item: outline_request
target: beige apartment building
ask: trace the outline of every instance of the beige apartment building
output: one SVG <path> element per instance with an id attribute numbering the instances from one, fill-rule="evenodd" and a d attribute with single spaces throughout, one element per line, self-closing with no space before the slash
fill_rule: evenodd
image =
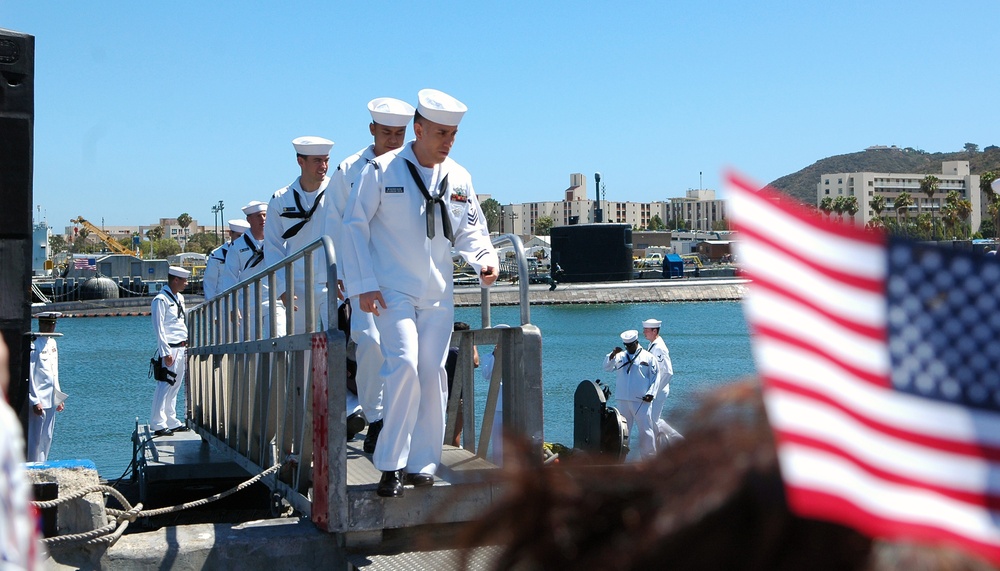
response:
<path id="1" fill-rule="evenodd" d="M 725 217 L 724 201 L 714 199 L 714 190 L 688 191 L 688 197 L 671 199 L 667 201 L 639 202 L 601 201 L 600 206 L 603 212 L 603 222 L 628 224 L 639 229 L 647 228 L 653 216 L 658 216 L 666 224 L 673 219 L 690 219 L 692 229 L 700 222 L 699 229 L 711 229 L 711 224 Z M 574 224 L 586 224 L 595 222 L 596 197 L 589 197 L 586 175 L 574 172 L 570 177 L 570 185 L 564 192 L 563 200 L 502 205 L 501 209 L 502 217 L 500 227 L 501 233 L 514 233 L 520 235 L 534 235 L 538 218 L 547 216 L 552 218 L 555 226 Z"/>
<path id="2" fill-rule="evenodd" d="M 969 221 L 972 232 L 978 231 L 981 221 L 987 216 L 985 209 L 987 202 L 982 196 L 979 175 L 971 175 L 969 161 L 947 161 L 942 163 L 941 173 L 933 175 L 940 180 L 937 192 L 930 198 L 920 190 L 920 183 L 928 174 L 908 173 L 886 173 L 864 172 L 823 174 L 817 186 L 817 206 L 826 196 L 835 199 L 839 196 L 856 196 L 860 210 L 854 215 L 854 224 L 864 226 L 876 216 L 869 203 L 875 195 L 885 196 L 887 205 L 881 216 L 895 216 L 894 200 L 904 191 L 911 195 L 914 204 L 907 209 L 910 217 L 916 216 L 917 212 L 931 213 L 934 218 L 940 218 L 940 209 L 950 191 L 955 190 L 972 204 L 972 212 Z M 845 220 L 851 218 L 845 214 Z"/>

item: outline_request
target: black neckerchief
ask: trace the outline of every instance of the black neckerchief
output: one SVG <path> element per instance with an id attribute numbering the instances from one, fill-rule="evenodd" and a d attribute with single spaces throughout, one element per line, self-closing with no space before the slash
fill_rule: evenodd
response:
<path id="1" fill-rule="evenodd" d="M 244 239 L 245 241 L 253 252 L 253 254 L 244 266 L 243 271 L 257 266 L 264 258 L 263 250 L 255 245 L 253 238 L 249 237 L 249 235 L 244 235 Z"/>
<path id="2" fill-rule="evenodd" d="M 185 312 L 183 304 L 179 300 L 179 298 L 175 297 L 173 293 L 169 288 L 169 285 L 162 291 L 179 307 L 178 316 L 181 321 L 185 321 Z"/>
<path id="3" fill-rule="evenodd" d="M 447 205 L 443 199 L 448 189 L 448 175 L 446 174 L 439 184 L 437 196 L 432 196 L 429 192 L 418 170 L 414 164 L 404 157 L 411 175 L 424 197 L 426 202 L 427 237 L 432 240 L 435 235 L 435 221 L 434 206 L 436 202 L 439 205 L 442 217 L 442 223 L 446 239 L 454 245 L 454 236 L 450 217 L 448 212 Z"/>
<path id="4" fill-rule="evenodd" d="M 301 229 L 309 221 L 316 210 L 325 192 L 325 189 L 319 192 L 312 207 L 307 212 L 303 207 L 298 193 L 293 187 L 292 191 L 298 212 L 281 212 L 280 216 L 285 218 L 302 219 L 301 221 L 293 225 L 282 234 L 282 239 L 287 239 L 295 236 Z"/>

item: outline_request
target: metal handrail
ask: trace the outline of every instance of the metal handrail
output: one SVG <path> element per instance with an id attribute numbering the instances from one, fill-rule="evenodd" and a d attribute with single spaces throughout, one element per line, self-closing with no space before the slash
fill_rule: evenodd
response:
<path id="1" fill-rule="evenodd" d="M 316 366 L 313 349 L 316 335 L 325 336 L 328 403 L 339 403 L 339 419 L 329 419 L 331 430 L 342 435 L 331 439 L 325 454 L 346 458 L 344 415 L 346 376 L 346 337 L 335 327 L 337 312 L 336 288 L 337 278 L 336 258 L 331 238 L 323 236 L 283 259 L 222 292 L 219 296 L 196 306 L 189 312 L 189 382 L 188 415 L 199 435 L 229 452 L 230 458 L 253 474 L 281 462 L 282 470 L 267 482 L 269 486 L 282 492 L 293 507 L 308 515 L 312 508 L 307 493 L 313 478 L 313 423 L 311 372 Z M 277 274 L 283 272 L 287 291 L 294 292 L 294 265 L 304 264 L 305 283 L 313 284 L 314 264 L 318 255 L 324 255 L 327 287 L 327 315 L 321 316 L 323 331 L 316 317 L 315 288 L 306 286 L 302 300 L 294 300 L 291 292 L 285 318 L 288 335 L 276 337 Z M 269 328 L 267 338 L 263 334 L 263 283 L 269 286 L 267 295 Z M 304 333 L 294 333 L 296 320 L 305 319 Z M 332 489 L 343 489 L 347 481 L 329 482 Z M 335 407 L 324 414 L 336 414 Z M 300 306 L 298 318 L 294 306 Z"/>
<path id="2" fill-rule="evenodd" d="M 521 325 L 530 323 L 529 279 L 527 258 L 523 244 L 519 236 L 509 233 L 495 236 L 491 242 L 495 248 L 500 244 L 509 242 L 513 248 L 518 269 L 519 300 Z M 481 291 L 481 311 L 482 327 L 487 328 L 491 327 L 490 304 L 490 289 L 483 287 Z"/>

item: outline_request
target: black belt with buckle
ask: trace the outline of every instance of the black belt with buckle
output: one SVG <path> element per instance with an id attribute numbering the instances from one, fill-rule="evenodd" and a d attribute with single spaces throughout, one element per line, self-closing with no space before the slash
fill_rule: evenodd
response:
<path id="1" fill-rule="evenodd" d="M 171 343 L 170 342 L 169 347 L 173 348 L 182 347 L 187 347 L 187 341 L 180 341 L 182 342 L 175 343 Z"/>

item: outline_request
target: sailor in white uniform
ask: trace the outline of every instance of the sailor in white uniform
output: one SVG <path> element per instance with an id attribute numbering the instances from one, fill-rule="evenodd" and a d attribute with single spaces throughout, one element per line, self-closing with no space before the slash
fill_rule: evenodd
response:
<path id="1" fill-rule="evenodd" d="M 646 458 L 653 456 L 656 452 L 655 441 L 656 431 L 651 412 L 651 404 L 658 389 L 657 385 L 658 371 L 655 359 L 651 353 L 641 347 L 638 342 L 638 331 L 628 330 L 620 334 L 621 339 L 625 346 L 625 350 L 616 346 L 606 357 L 603 362 L 604 371 L 617 371 L 615 393 L 617 408 L 627 424 L 629 431 L 635 426 L 638 432 L 639 450 L 641 457 Z"/>
<path id="2" fill-rule="evenodd" d="M 647 350 L 652 354 L 656 361 L 658 372 L 657 386 L 658 390 L 654 396 L 651 408 L 651 414 L 657 429 L 657 449 L 660 450 L 683 439 L 682 435 L 660 417 L 670 390 L 670 381 L 673 374 L 672 365 L 668 349 L 659 333 L 663 322 L 655 319 L 648 319 L 642 322 L 644 337 L 650 342 Z"/>
<path id="3" fill-rule="evenodd" d="M 327 139 L 316 137 L 299 137 L 292 141 L 301 175 L 291 184 L 275 192 L 268 205 L 269 219 L 264 232 L 264 261 L 265 267 L 279 262 L 325 234 L 325 200 L 330 180 L 326 175 L 329 162 L 329 153 L 334 143 Z M 295 327 L 293 333 L 305 333 L 304 291 L 306 287 L 304 265 L 301 260 L 293 264 L 293 283 L 290 289 L 285 283 L 284 271 L 277 272 L 277 289 L 286 311 L 295 311 Z M 307 285 L 315 290 L 315 305 L 317 313 L 317 326 L 329 327 L 326 281 L 326 261 L 322 248 L 314 251 L 314 283 Z"/>
<path id="4" fill-rule="evenodd" d="M 29 402 L 31 407 L 28 425 L 26 462 L 43 462 L 47 460 L 52 441 L 56 413 L 64 410 L 64 402 L 66 395 L 60 390 L 58 363 L 58 350 L 54 332 L 57 318 L 61 316 L 61 312 L 45 312 L 38 315 L 40 333 L 32 335 L 29 369 Z"/>
<path id="5" fill-rule="evenodd" d="M 384 424 L 373 458 L 375 467 L 383 472 L 377 491 L 381 497 L 397 497 L 403 494 L 401 469 L 407 471 L 406 481 L 416 486 L 432 485 L 440 459 L 444 437 L 447 384 L 445 365 L 454 320 L 452 249 L 464 257 L 479 273 L 481 285 L 490 286 L 497 278 L 498 261 L 468 172 L 448 156 L 467 106 L 447 94 L 430 89 L 419 91 L 414 126 L 415 141 L 375 159 L 365 167 L 346 205 L 343 233 L 345 286 L 359 310 L 374 313 L 385 362 L 381 370 L 384 382 Z"/>
<path id="6" fill-rule="evenodd" d="M 251 201 L 241 209 L 246 217 L 249 228 L 239 239 L 235 240 L 227 255 L 221 282 L 221 290 L 225 291 L 241 281 L 255 276 L 265 268 L 263 248 L 268 204 L 260 201 Z M 249 287 L 250 299 L 248 303 L 249 313 L 246 317 L 249 322 L 250 337 L 254 339 L 258 338 L 255 331 L 256 307 L 261 306 L 262 323 L 261 338 L 270 338 L 270 308 L 269 288 L 265 279 L 261 288 L 261 300 L 258 304 L 253 298 L 255 288 Z M 276 331 L 275 338 L 285 335 L 285 317 L 283 304 L 276 299 Z M 237 311 L 243 312 L 243 300 L 240 294 L 237 301 Z M 238 328 L 238 334 L 242 336 L 243 328 L 241 324 Z"/>
<path id="7" fill-rule="evenodd" d="M 220 286 L 227 253 L 233 243 L 250 228 L 247 222 L 242 220 L 230 220 L 228 223 L 230 235 L 230 239 L 211 252 L 208 257 L 203 277 L 204 299 L 208 301 L 214 298 L 227 288 Z"/>
<path id="8" fill-rule="evenodd" d="M 368 162 L 383 154 L 400 148 L 405 142 L 407 127 L 415 112 L 414 107 L 403 101 L 391 98 L 375 98 L 367 104 L 372 119 L 369 128 L 375 142 L 341 162 L 331 177 L 331 193 L 327 210 L 327 233 L 334 239 L 336 252 L 339 262 L 340 279 L 344 280 L 344 256 L 350 254 L 344 250 L 341 232 L 344 213 L 352 187 Z M 356 348 L 358 398 L 366 419 L 370 424 L 363 446 L 364 452 L 373 453 L 383 424 L 383 384 L 380 372 L 383 362 L 378 333 L 373 314 L 362 311 L 354 311 L 351 315 L 351 336 Z M 343 294 L 348 298 L 351 292 Z"/>
<path id="9" fill-rule="evenodd" d="M 161 358 L 163 366 L 167 368 L 169 381 L 157 381 L 154 393 L 149 426 L 157 436 L 169 436 L 174 432 L 190 430 L 177 419 L 176 408 L 176 400 L 186 374 L 186 353 L 188 333 L 182 290 L 186 287 L 190 272 L 183 268 L 171 266 L 168 271 L 168 282 L 153 299 L 151 306 L 151 315 L 157 347 L 157 357 Z"/>

